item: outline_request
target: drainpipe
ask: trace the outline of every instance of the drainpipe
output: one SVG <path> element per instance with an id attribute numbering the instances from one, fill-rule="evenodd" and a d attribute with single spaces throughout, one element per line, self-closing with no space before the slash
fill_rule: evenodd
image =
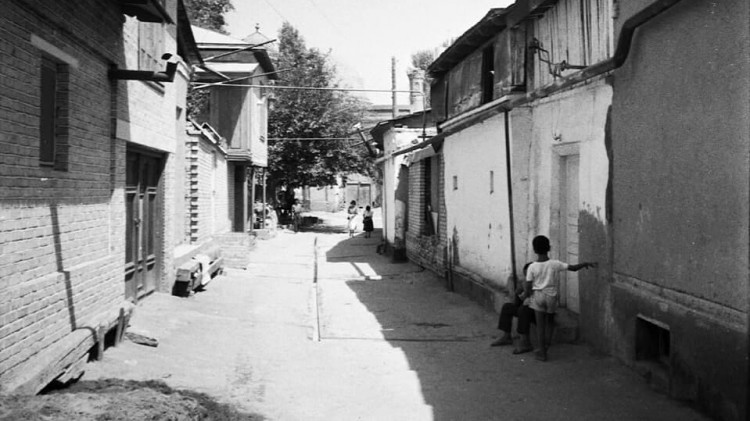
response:
<path id="1" fill-rule="evenodd" d="M 132 70 L 120 69 L 114 68 L 109 70 L 108 74 L 111 79 L 124 80 L 135 80 L 170 83 L 173 82 L 177 67 L 177 60 L 169 53 L 165 53 L 161 58 L 168 61 L 165 71 L 159 72 L 150 71 Z"/>
<path id="2" fill-rule="evenodd" d="M 506 173 L 508 193 L 509 223 L 510 221 L 510 237 L 511 259 L 512 270 L 511 274 L 513 283 L 513 294 L 517 287 L 517 270 L 516 253 L 515 240 L 514 217 L 513 198 L 511 160 L 511 151 L 509 122 L 509 112 L 507 109 L 504 113 L 504 129 L 505 139 L 506 161 Z"/>

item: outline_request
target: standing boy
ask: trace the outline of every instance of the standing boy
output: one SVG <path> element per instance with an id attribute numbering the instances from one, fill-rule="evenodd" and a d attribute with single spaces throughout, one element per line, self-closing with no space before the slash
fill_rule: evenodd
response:
<path id="1" fill-rule="evenodd" d="M 566 270 L 575 272 L 583 268 L 591 268 L 596 267 L 596 263 L 585 262 L 571 265 L 549 258 L 548 254 L 551 248 L 549 240 L 546 236 L 536 236 L 532 242 L 533 249 L 537 256 L 537 260 L 529 266 L 526 277 L 525 287 L 527 296 L 531 296 L 530 307 L 535 313 L 539 349 L 536 354 L 536 360 L 547 361 L 547 350 L 551 342 L 554 326 L 554 317 L 558 303 L 559 279 L 559 272 Z"/>

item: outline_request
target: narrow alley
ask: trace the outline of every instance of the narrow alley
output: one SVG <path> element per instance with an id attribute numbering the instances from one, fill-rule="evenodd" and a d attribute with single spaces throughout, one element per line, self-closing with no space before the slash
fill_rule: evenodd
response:
<path id="1" fill-rule="evenodd" d="M 697 412 L 649 389 L 645 381 L 609 357 L 593 355 L 585 345 L 561 345 L 551 348 L 549 362 L 540 363 L 527 355 L 511 355 L 511 348 L 488 346 L 495 336 L 496 315 L 459 295 L 447 291 L 438 277 L 410 263 L 396 264 L 375 252 L 381 236 L 348 238 L 344 231 L 344 220 L 335 213 L 310 232 L 280 231 L 277 237 L 257 243 L 247 270 L 230 270 L 188 299 L 157 293 L 140 304 L 131 323 L 131 330 L 159 339 L 159 347 L 148 347 L 128 341 L 107 351 L 103 361 L 88 365 L 83 382 L 111 378 L 164 381 L 172 387 L 205 393 L 244 412 L 259 414 L 270 420 L 658 420 L 703 420 Z"/>

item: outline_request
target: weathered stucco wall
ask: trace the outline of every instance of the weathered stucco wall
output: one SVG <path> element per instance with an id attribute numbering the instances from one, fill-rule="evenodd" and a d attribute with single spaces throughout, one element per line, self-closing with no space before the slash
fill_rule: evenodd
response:
<path id="1" fill-rule="evenodd" d="M 445 173 L 444 177 L 448 241 L 454 244 L 454 263 L 486 279 L 495 287 L 504 288 L 511 271 L 510 229 L 506 167 L 504 116 L 499 115 L 447 137 L 443 146 L 443 154 L 445 161 Z"/>
<path id="2" fill-rule="evenodd" d="M 582 338 L 603 350 L 609 350 L 608 334 L 614 320 L 611 314 L 609 285 L 610 237 L 607 232 L 607 190 L 610 162 L 606 145 L 606 121 L 612 98 L 612 89 L 605 79 L 601 78 L 572 90 L 563 92 L 533 104 L 531 108 L 531 130 L 526 129 L 527 124 L 513 124 L 514 166 L 518 171 L 526 159 L 528 183 L 520 173 L 514 187 L 517 234 L 516 243 L 519 268 L 536 258 L 530 243 L 535 235 L 548 235 L 552 244 L 551 257 L 570 262 L 569 254 L 562 255 L 561 233 L 565 226 L 565 213 L 570 213 L 577 221 L 577 243 L 568 241 L 569 247 L 578 252 L 578 261 L 595 261 L 599 263 L 599 269 L 576 272 L 576 277 L 566 276 L 564 304 L 572 311 L 579 314 L 579 331 Z M 563 165 L 578 156 L 578 178 L 568 187 L 562 172 Z M 570 188 L 577 190 L 578 200 L 569 207 L 564 206 L 564 200 L 575 200 L 567 194 Z M 512 122 L 522 123 L 530 117 L 522 115 L 512 116 Z M 528 186 L 524 195 L 524 184 Z"/>
<path id="3" fill-rule="evenodd" d="M 528 261 L 535 258 L 531 245 L 532 238 L 537 235 L 549 235 L 553 248 L 551 256 L 558 259 L 557 251 L 561 249 L 556 235 L 552 235 L 559 227 L 560 195 L 560 161 L 563 157 L 577 154 L 580 158 L 578 183 L 579 209 L 601 222 L 605 222 L 605 202 L 609 165 L 604 140 L 606 114 L 611 103 L 612 89 L 602 78 L 591 85 L 563 93 L 533 104 L 533 125 L 530 143 L 529 163 L 530 173 L 528 203 L 529 212 L 525 242 L 522 237 L 518 242 L 520 248 L 525 248 Z M 519 138 L 523 138 L 525 134 L 517 133 Z M 514 144 L 522 143 L 518 138 Z"/>
<path id="4" fill-rule="evenodd" d="M 646 35 L 635 40 L 633 58 L 617 73 L 618 97 L 614 110 L 617 179 L 615 185 L 618 202 L 615 211 L 616 220 L 623 228 L 616 235 L 616 272 L 646 280 L 742 311 L 747 311 L 748 239 L 748 85 L 747 78 L 749 67 L 746 55 L 738 55 L 743 42 L 747 51 L 747 2 L 733 1 L 729 4 L 693 6 L 679 4 L 665 17 L 648 26 Z M 707 29 L 675 29 L 678 23 Z M 703 19 L 711 19 L 714 25 L 704 24 Z"/>
<path id="5" fill-rule="evenodd" d="M 635 317 L 643 315 L 667 325 L 670 333 L 669 365 L 671 394 L 698 401 L 720 419 L 747 419 L 747 395 L 748 227 L 750 181 L 750 102 L 748 96 L 750 33 L 748 26 L 749 6 L 745 0 L 731 0 L 723 2 L 683 1 L 641 27 L 634 38 L 631 54 L 623 67 L 615 73 L 615 91 L 612 115 L 614 163 L 614 299 L 620 355 L 627 360 L 635 360 Z M 636 12 L 639 1 L 622 10 L 628 15 Z"/>

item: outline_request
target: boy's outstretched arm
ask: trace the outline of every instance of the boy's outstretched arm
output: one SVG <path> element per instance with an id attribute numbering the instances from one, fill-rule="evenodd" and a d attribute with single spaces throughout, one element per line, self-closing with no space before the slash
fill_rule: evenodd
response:
<path id="1" fill-rule="evenodd" d="M 581 269 L 586 268 L 596 268 L 598 263 L 594 262 L 584 262 L 582 263 L 569 265 L 568 267 L 568 271 L 572 271 L 575 272 Z"/>

